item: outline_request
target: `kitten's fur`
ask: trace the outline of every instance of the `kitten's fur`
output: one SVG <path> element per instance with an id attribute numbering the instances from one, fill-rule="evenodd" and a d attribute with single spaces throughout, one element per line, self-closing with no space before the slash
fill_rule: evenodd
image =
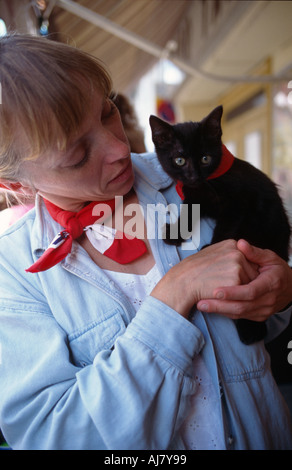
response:
<path id="1" fill-rule="evenodd" d="M 158 158 L 165 171 L 175 180 L 183 183 L 184 203 L 189 209 L 189 231 L 191 227 L 191 204 L 200 204 L 200 216 L 214 219 L 216 224 L 211 244 L 227 239 L 245 239 L 257 247 L 271 249 L 284 259 L 288 260 L 290 229 L 288 219 L 275 184 L 264 174 L 245 161 L 235 158 L 233 165 L 226 173 L 214 179 L 206 180 L 220 164 L 222 153 L 222 137 L 221 121 L 223 106 L 219 106 L 200 122 L 188 122 L 175 125 L 171 125 L 154 116 L 150 116 L 150 124 L 152 131 L 152 137 Z M 266 333 L 266 326 L 264 322 L 254 322 L 247 320 L 238 320 L 236 324 L 240 338 L 246 345 L 262 339 Z M 183 241 L 180 237 L 175 240 L 169 238 L 170 228 L 168 225 L 166 239 L 167 243 L 178 245 Z M 176 158 L 180 164 L 185 161 L 184 165 L 178 166 L 175 162 Z M 178 226 L 178 232 L 170 232 L 181 234 Z"/>

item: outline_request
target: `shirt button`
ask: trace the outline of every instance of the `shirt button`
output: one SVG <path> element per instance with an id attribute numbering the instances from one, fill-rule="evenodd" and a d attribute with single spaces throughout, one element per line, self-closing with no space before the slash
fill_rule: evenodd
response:
<path id="1" fill-rule="evenodd" d="M 231 446 L 234 442 L 234 438 L 230 435 L 227 440 L 229 446 Z"/>
<path id="2" fill-rule="evenodd" d="M 221 380 L 219 383 L 219 390 L 221 400 L 224 395 L 223 386 L 222 388 Z"/>

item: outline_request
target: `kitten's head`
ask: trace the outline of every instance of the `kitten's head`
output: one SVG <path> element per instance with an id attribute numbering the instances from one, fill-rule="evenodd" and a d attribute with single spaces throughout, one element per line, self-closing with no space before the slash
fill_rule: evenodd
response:
<path id="1" fill-rule="evenodd" d="M 199 122 L 189 122 L 173 125 L 167 123 L 159 118 L 154 116 L 150 116 L 150 124 L 152 132 L 152 138 L 158 158 L 163 168 L 174 180 L 179 181 L 188 186 L 195 186 L 203 181 L 215 171 L 221 161 L 222 151 L 221 147 L 222 145 L 221 138 L 222 134 L 221 121 L 223 110 L 223 106 L 218 106 L 206 117 Z"/>

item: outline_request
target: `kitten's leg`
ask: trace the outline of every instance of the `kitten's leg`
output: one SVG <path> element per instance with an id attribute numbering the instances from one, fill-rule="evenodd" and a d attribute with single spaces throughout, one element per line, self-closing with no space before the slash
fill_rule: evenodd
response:
<path id="1" fill-rule="evenodd" d="M 249 345 L 259 341 L 263 340 L 267 332 L 266 322 L 257 322 L 249 320 L 243 319 L 235 320 L 236 327 L 240 339 L 244 344 Z"/>
<path id="2" fill-rule="evenodd" d="M 164 239 L 167 244 L 178 246 L 190 237 L 192 233 L 193 214 L 192 211 L 192 203 L 187 204 L 185 200 L 184 203 L 181 207 L 181 213 L 176 222 L 169 224 L 167 223 L 164 228 L 165 235 Z"/>
<path id="3" fill-rule="evenodd" d="M 178 218 L 178 220 L 173 224 L 166 223 L 164 227 L 164 229 L 163 238 L 166 244 L 178 246 L 185 240 L 180 236 L 180 218 Z"/>

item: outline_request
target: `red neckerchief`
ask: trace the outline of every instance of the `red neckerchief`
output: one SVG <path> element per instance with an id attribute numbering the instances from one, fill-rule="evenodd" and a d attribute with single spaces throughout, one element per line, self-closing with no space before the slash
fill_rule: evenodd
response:
<path id="1" fill-rule="evenodd" d="M 222 144 L 222 157 L 219 165 L 215 170 L 207 179 L 208 180 L 214 179 L 219 177 L 226 173 L 231 167 L 233 165 L 234 159 L 235 158 L 231 153 L 225 146 L 226 145 Z M 184 199 L 183 188 L 183 183 L 179 181 L 178 181 L 176 185 L 176 190 L 178 194 L 182 200 Z"/>
<path id="2" fill-rule="evenodd" d="M 82 234 L 85 228 L 93 224 L 99 219 L 104 216 L 104 212 L 97 215 L 94 214 L 94 209 L 98 206 L 99 202 L 93 202 L 84 207 L 78 212 L 65 211 L 47 200 L 44 200 L 46 207 L 52 218 L 63 226 L 64 230 L 58 233 L 41 257 L 29 268 L 25 270 L 32 273 L 44 271 L 54 266 L 64 259 L 71 251 L 73 240 L 79 238 Z M 141 240 L 131 236 L 118 232 L 119 236 L 113 240 L 112 244 L 103 254 L 121 264 L 127 264 L 143 255 L 147 250 L 145 243 Z M 109 211 L 113 212 L 115 205 L 115 200 L 101 202 L 109 207 Z"/>
<path id="3" fill-rule="evenodd" d="M 10 183 L 6 184 L 2 182 L 0 182 L 0 189 L 4 189 L 8 191 L 11 191 L 18 192 L 22 186 L 21 183 L 15 182 L 17 183 Z"/>

